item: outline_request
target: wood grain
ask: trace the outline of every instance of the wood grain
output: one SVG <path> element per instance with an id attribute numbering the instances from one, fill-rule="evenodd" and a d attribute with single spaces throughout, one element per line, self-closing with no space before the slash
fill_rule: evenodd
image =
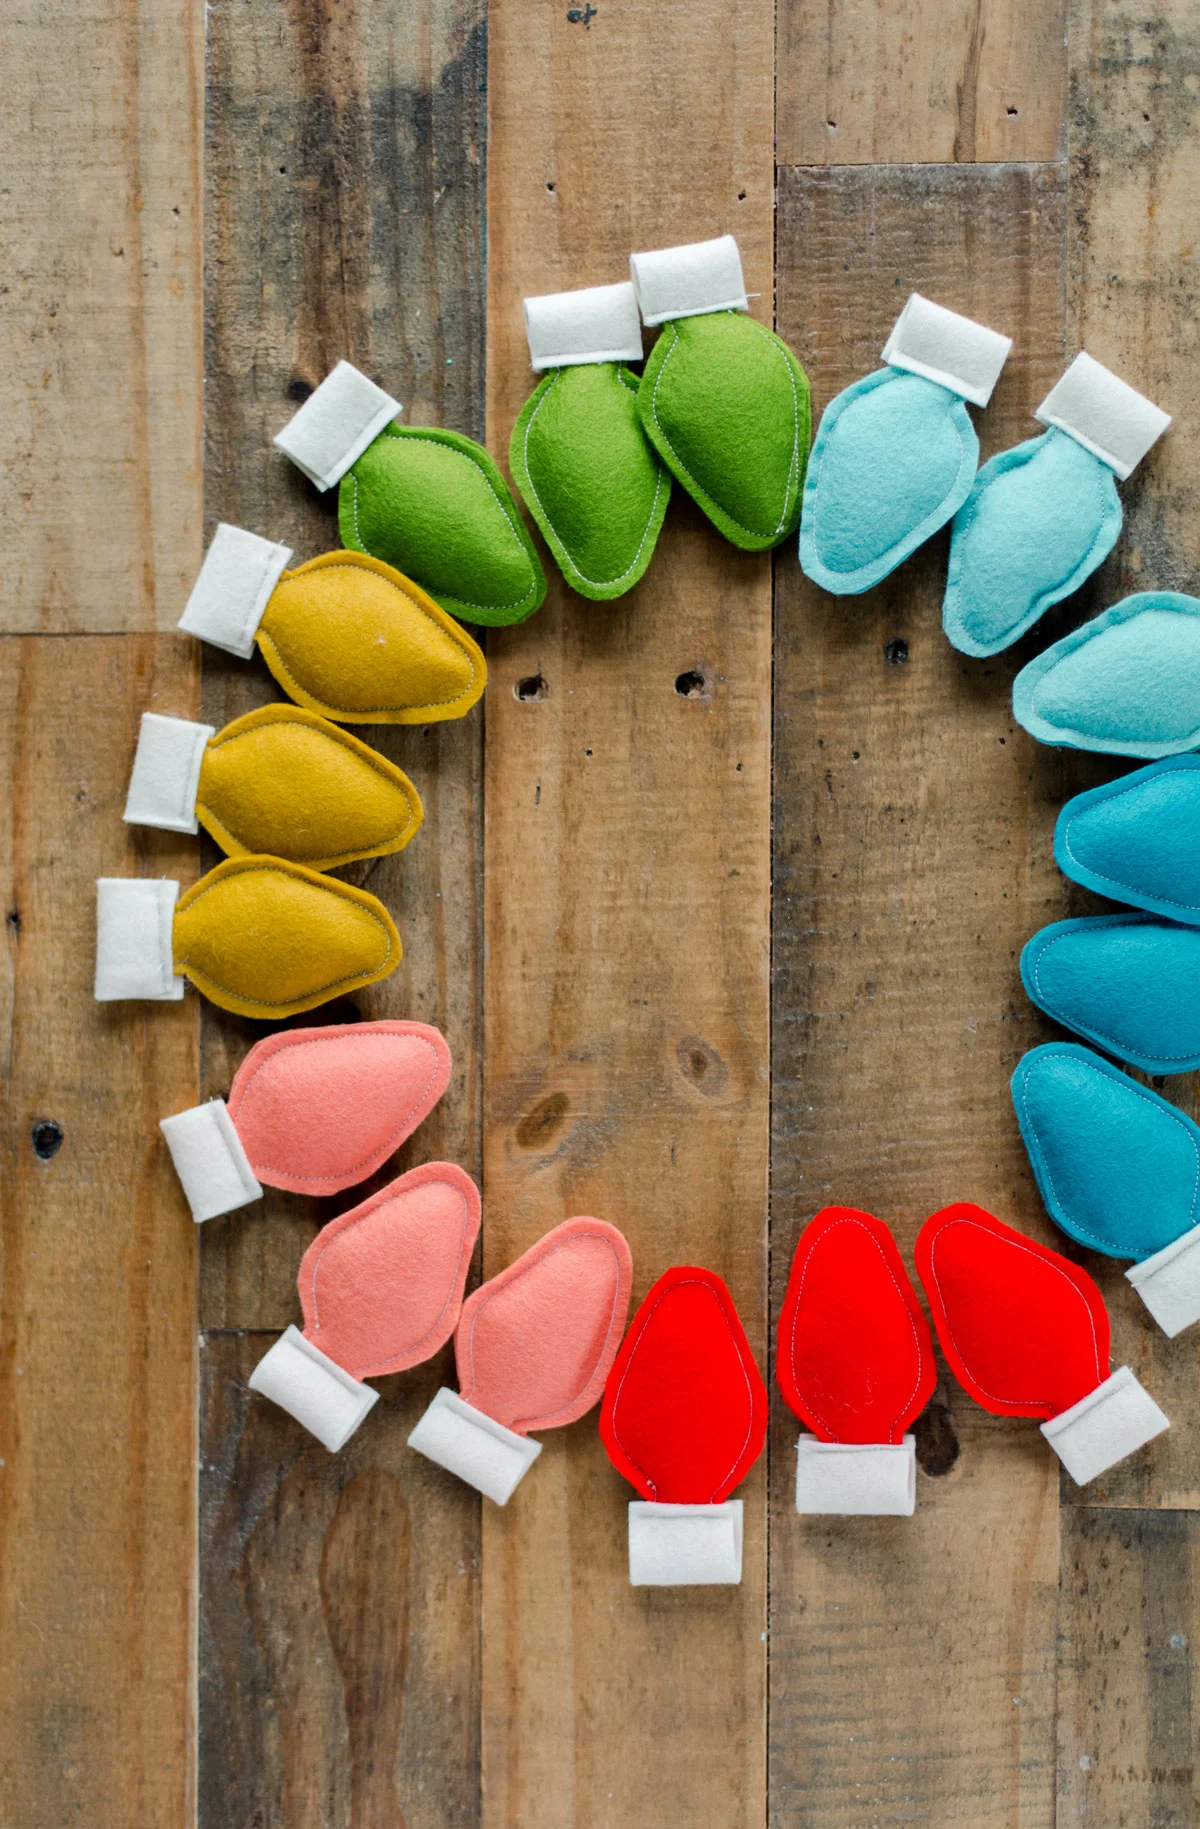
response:
<path id="1" fill-rule="evenodd" d="M 567 1214 L 592 1212 L 620 1224 L 632 1242 L 636 1301 L 670 1262 L 706 1263 L 728 1278 L 760 1361 L 764 1362 L 769 804 L 770 566 L 724 544 L 679 493 L 646 581 L 613 606 L 581 602 L 556 582 L 536 619 L 491 641 L 487 741 L 485 1149 L 485 1269 L 494 1272 Z M 759 1825 L 764 1815 L 764 1503 L 761 1467 L 744 1486 L 748 1542 L 743 1586 L 697 1593 L 630 1589 L 626 1567 L 626 1487 L 606 1463 L 593 1418 L 547 1437 L 543 1457 L 504 1511 L 484 1508 L 483 1822 L 486 1826 Z M 519 304 L 524 294 L 625 278 L 629 251 L 735 231 L 759 314 L 771 317 L 772 8 L 754 0 L 684 10 L 601 6 L 598 18 L 525 0 L 495 0 L 489 15 L 489 446 L 500 454 L 531 383 Z M 689 669 L 704 677 L 700 696 L 682 697 L 674 682 Z M 545 696 L 518 698 L 518 681 L 538 676 Z"/>
<path id="2" fill-rule="evenodd" d="M 778 10 L 777 155 L 781 165 L 1037 161 L 1053 159 L 1062 149 L 1065 74 L 1065 0 L 837 0 L 792 0 Z"/>

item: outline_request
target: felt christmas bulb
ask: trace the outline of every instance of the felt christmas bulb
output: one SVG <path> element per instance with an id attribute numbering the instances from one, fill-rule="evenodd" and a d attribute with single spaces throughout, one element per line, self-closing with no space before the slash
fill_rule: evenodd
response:
<path id="1" fill-rule="evenodd" d="M 98 879 L 95 997 L 101 1001 L 127 999 L 178 1000 L 186 977 L 214 1003 L 237 1014 L 266 1019 L 298 1014 L 387 976 L 399 962 L 402 945 L 389 913 L 374 895 L 277 857 L 251 856 L 226 860 L 181 895 L 178 883 L 167 879 Z"/>
<path id="2" fill-rule="evenodd" d="M 336 366 L 273 441 L 322 492 L 339 483 L 339 525 L 345 546 L 393 565 L 451 615 L 474 624 L 511 624 L 523 621 L 541 605 L 547 587 L 539 559 L 501 473 L 484 448 L 459 432 L 395 424 L 401 405 L 344 360 Z"/>
<path id="3" fill-rule="evenodd" d="M 404 1371 L 431 1358 L 453 1333 L 480 1223 L 480 1197 L 472 1180 L 458 1166 L 439 1162 L 419 1166 L 322 1228 L 303 1256 L 297 1280 L 304 1325 L 302 1331 L 291 1325 L 253 1370 L 248 1385 L 290 1413 L 333 1452 L 341 1448 L 379 1398 L 362 1380 Z"/>
<path id="4" fill-rule="evenodd" d="M 799 1240 L 778 1327 L 776 1374 L 785 1401 L 813 1433 L 799 1438 L 795 1508 L 801 1513 L 912 1515 L 915 1504 L 915 1438 L 906 1431 L 932 1395 L 936 1375 L 930 1331 L 889 1228 L 873 1216 L 850 1208 L 830 1207 L 816 1215 Z"/>
<path id="5" fill-rule="evenodd" d="M 978 465 L 978 439 L 964 402 L 986 406 L 1011 346 L 1011 339 L 913 293 L 899 317 L 883 350 L 884 367 L 845 389 L 826 408 L 816 435 L 805 485 L 800 537 L 800 566 L 811 579 L 834 594 L 857 594 L 880 582 L 956 514 L 969 494 Z"/>
<path id="6" fill-rule="evenodd" d="M 767 1424 L 767 1395 L 733 1300 L 722 1279 L 707 1269 L 675 1265 L 654 1284 L 638 1310 L 608 1378 L 600 1422 L 601 1436 L 612 1464 L 643 1496 L 629 1507 L 630 1580 L 635 1585 L 704 1585 L 738 1583 L 742 1577 L 743 1503 L 728 1497 L 761 1453 Z"/>
<path id="7" fill-rule="evenodd" d="M 1048 607 L 1074 593 L 1097 568 L 1115 544 L 1123 520 L 1116 480 L 1126 480 L 1170 422 L 1170 417 L 1084 352 L 1078 355 L 1034 414 L 1048 431 L 994 457 L 982 467 L 953 524 L 942 624 L 951 643 L 962 652 L 981 657 L 1000 652 L 1032 627 Z"/>
<path id="8" fill-rule="evenodd" d="M 1032 1050 L 1021 1059 L 1012 1080 L 1012 1096 L 1024 1143 L 1047 1211 L 1062 1231 L 1082 1244 L 1105 1255 L 1136 1260 L 1126 1275 L 1155 1319 L 1171 1337 L 1200 1319 L 1200 1129 L 1174 1106 L 1090 1050 L 1073 1044 L 1050 1044 Z"/>
<path id="9" fill-rule="evenodd" d="M 443 1096 L 451 1071 L 451 1053 L 438 1029 L 412 1021 L 381 1021 L 282 1031 L 263 1038 L 250 1050 L 234 1078 L 227 1101 L 218 1098 L 162 1120 L 160 1125 L 196 1221 L 204 1221 L 259 1199 L 263 1184 L 317 1197 L 335 1193 L 373 1174 L 418 1126 Z"/>
<path id="10" fill-rule="evenodd" d="M 663 327 L 644 367 L 637 402 L 646 435 L 667 467 L 724 536 L 739 548 L 753 551 L 774 547 L 797 527 L 810 431 L 808 379 L 785 342 L 751 317 L 736 240 L 730 234 L 710 241 L 631 255 L 631 273 L 643 324 Z"/>
<path id="11" fill-rule="evenodd" d="M 542 1237 L 522 1257 L 475 1292 L 464 1305 L 454 1338 L 460 1393 L 442 1387 L 408 1439 L 411 1446 L 503 1506 L 543 1446 L 530 1438 L 530 1431 L 563 1426 L 579 1418 L 598 1401 L 618 1347 L 627 1314 L 632 1275 L 629 1247 L 617 1228 L 588 1216 L 568 1219 Z"/>
<path id="12" fill-rule="evenodd" d="M 1155 762 L 1072 798 L 1061 810 L 1055 829 L 1054 850 L 1056 862 L 1065 875 L 1100 894 L 1182 923 L 1200 925 L 1200 756 L 1184 755 Z"/>
<path id="13" fill-rule="evenodd" d="M 623 364 L 642 359 L 641 328 L 632 284 L 626 283 L 525 299 L 524 310 L 532 367 L 543 376 L 518 417 L 510 440 L 510 469 L 520 493 L 571 587 L 587 598 L 605 601 L 623 595 L 642 577 L 651 561 L 670 495 L 671 479 L 644 433 L 637 403 L 639 377 Z"/>
<path id="14" fill-rule="evenodd" d="M 1127 1367 L 1109 1373 L 1110 1324 L 1101 1293 L 1085 1271 L 969 1203 L 958 1203 L 931 1215 L 917 1238 L 915 1257 L 943 1354 L 968 1395 L 991 1413 L 1042 1418 L 1041 1430 L 1077 1485 L 1088 1483 L 1169 1427 L 1167 1418 Z"/>
<path id="15" fill-rule="evenodd" d="M 294 702 L 338 723 L 426 724 L 461 717 L 479 701 L 486 682 L 486 665 L 476 642 L 418 585 L 381 560 L 356 552 L 328 552 L 289 572 L 290 549 L 223 523 L 214 536 L 178 628 L 242 658 L 250 658 L 257 644 L 277 682 Z"/>
<path id="16" fill-rule="evenodd" d="M 1013 685 L 1013 714 L 1028 732 L 1044 744 L 1154 760 L 1200 747 L 1200 599 L 1169 590 L 1133 594 L 1052 645 L 1019 672 Z"/>
<path id="17" fill-rule="evenodd" d="M 1027 942 L 1020 959 L 1021 976 L 1030 999 L 1057 1021 L 1142 1071 L 1158 1074 L 1184 1073 L 1200 1068 L 1200 928 L 1163 920 L 1146 913 L 1125 912 L 1114 915 L 1082 918 L 1049 924 Z"/>
<path id="18" fill-rule="evenodd" d="M 423 812 L 417 791 L 406 775 L 390 761 L 314 712 L 296 706 L 271 704 L 246 714 L 218 732 L 202 723 L 144 713 L 124 817 L 127 822 L 195 833 L 201 824 L 228 855 L 269 854 L 325 871 L 357 859 L 387 854 L 404 848 L 421 824 Z"/>

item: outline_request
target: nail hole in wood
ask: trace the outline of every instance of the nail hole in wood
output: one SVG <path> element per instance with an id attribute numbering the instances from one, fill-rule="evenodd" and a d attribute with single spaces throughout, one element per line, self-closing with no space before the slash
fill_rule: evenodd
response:
<path id="1" fill-rule="evenodd" d="M 285 392 L 288 399 L 301 404 L 308 399 L 314 391 L 313 385 L 301 377 L 294 377 L 288 382 Z"/>
<path id="2" fill-rule="evenodd" d="M 6 918 L 6 924 L 11 933 L 19 935 L 22 927 L 22 917 L 18 908 L 12 908 Z"/>
<path id="3" fill-rule="evenodd" d="M 32 1129 L 32 1141 L 35 1154 L 41 1161 L 49 1161 L 56 1155 L 64 1139 L 64 1134 L 59 1124 L 51 1120 L 42 1120 L 35 1123 Z"/>
<path id="4" fill-rule="evenodd" d="M 896 637 L 888 640 L 884 645 L 884 655 L 888 665 L 901 665 L 907 663 L 909 656 L 909 649 L 906 639 Z"/>
<path id="5" fill-rule="evenodd" d="M 528 702 L 547 699 L 549 687 L 540 672 L 534 675 L 521 678 L 514 687 L 514 695 L 519 701 Z"/>
<path id="6" fill-rule="evenodd" d="M 701 698 L 704 694 L 706 682 L 703 673 L 696 669 L 689 669 L 677 676 L 673 687 L 677 694 L 686 698 Z"/>
<path id="7" fill-rule="evenodd" d="M 1014 118 L 1018 116 L 1019 110 L 1013 106 L 1009 106 L 1006 111 L 1009 118 Z"/>

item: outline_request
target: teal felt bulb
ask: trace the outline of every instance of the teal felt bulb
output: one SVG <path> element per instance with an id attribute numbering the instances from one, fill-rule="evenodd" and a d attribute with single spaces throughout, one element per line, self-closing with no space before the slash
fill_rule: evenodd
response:
<path id="1" fill-rule="evenodd" d="M 1129 912 L 1057 922 L 1044 928 L 1027 943 L 1021 955 L 1021 975 L 1030 999 L 1057 1021 L 1142 1071 L 1155 1074 L 1184 1073 L 1200 1068 L 1200 929 Z"/>
<path id="2" fill-rule="evenodd" d="M 1064 806 L 1057 821 L 1054 840 L 1055 860 L 1065 875 L 1098 893 L 1178 922 L 1200 925 L 1200 756 L 1186 755 L 1154 762 L 1112 782 L 1077 795 Z"/>
<path id="3" fill-rule="evenodd" d="M 953 647 L 979 658 L 997 653 L 1024 634 L 1050 606 L 1076 591 L 1111 551 L 1122 526 L 1122 510 L 1112 469 L 1067 432 L 1054 428 L 995 457 L 981 468 L 966 500 L 954 517 L 942 626 Z"/>

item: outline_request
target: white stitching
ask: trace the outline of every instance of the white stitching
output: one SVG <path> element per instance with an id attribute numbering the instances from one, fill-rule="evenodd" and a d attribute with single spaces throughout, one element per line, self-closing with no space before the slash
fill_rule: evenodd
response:
<path id="1" fill-rule="evenodd" d="M 1077 867 L 1098 881 L 1111 883 L 1116 887 L 1135 893 L 1147 894 L 1120 878 L 1111 877 L 1087 864 L 1071 847 L 1070 831 L 1076 820 L 1084 816 L 1091 808 L 1080 807 L 1068 820 L 1063 830 L 1063 842 L 1065 850 Z M 1138 781 L 1131 778 L 1128 782 L 1091 805 L 1107 805 L 1126 794 L 1137 792 L 1146 784 L 1145 779 Z M 1177 901 L 1165 895 L 1156 895 L 1151 899 L 1165 906 L 1187 909 L 1191 912 L 1200 912 L 1200 904 Z M 1197 771 L 1179 764 L 1160 770 L 1160 775 L 1193 774 Z"/>
<path id="2" fill-rule="evenodd" d="M 1036 955 L 1033 970 L 1034 982 L 1040 997 L 1045 998 L 1044 1008 L 1054 1017 L 1058 1014 L 1048 993 L 1043 991 L 1040 980 L 1041 962 L 1056 945 L 1070 939 L 1081 930 L 1073 926 L 1066 932 L 1061 932 L 1045 944 Z M 1118 915 L 1107 917 L 1091 917 L 1095 928 L 1110 928 L 1140 927 L 1149 924 L 1145 916 L 1131 915 Z M 1124 1057 L 1129 1044 L 1121 1042 L 1098 1027 L 1084 1028 L 1070 1018 L 1061 1018 L 1068 1026 L 1095 1037 Z M 1139 1048 L 1139 1058 L 1161 1063 L 1175 1062 L 1182 1058 L 1177 1055 L 1160 1055 L 1145 1053 Z"/>

